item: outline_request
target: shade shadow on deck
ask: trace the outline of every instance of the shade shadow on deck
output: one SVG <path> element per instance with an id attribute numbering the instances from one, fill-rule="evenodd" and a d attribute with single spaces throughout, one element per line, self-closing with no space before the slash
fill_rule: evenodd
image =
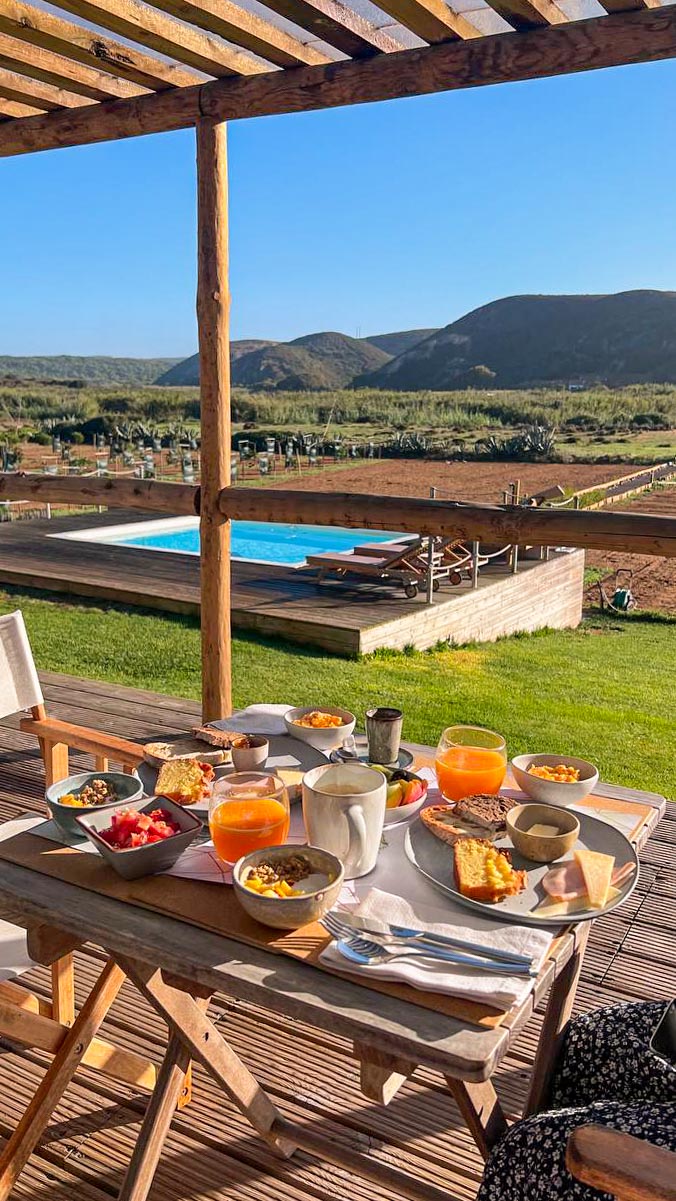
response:
<path id="1" fill-rule="evenodd" d="M 372 1105 L 359 1094 L 357 1069 L 345 1041 L 287 1019 L 263 1015 L 252 1006 L 221 998 L 213 1011 L 229 1040 L 288 1116 L 317 1125 L 338 1141 L 446 1189 L 449 1198 L 472 1199 L 482 1172 L 478 1153 L 441 1081 L 433 1072 L 419 1069 L 387 1109 Z M 276 1160 L 214 1084 L 198 1069 L 193 1103 L 175 1117 L 150 1201 L 279 1201 L 280 1196 L 291 1201 L 394 1201 L 394 1195 L 301 1153 L 289 1164 Z M 673 865 L 676 817 L 674 806 L 642 852 L 642 873 L 637 889 L 625 907 L 594 923 L 577 1002 L 578 1011 L 633 998 L 670 999 L 676 991 L 673 939 L 676 928 L 676 870 Z M 109 1201 L 119 1187 L 143 1114 L 146 1096 L 81 1068 L 11 1197 L 30 1201 Z M 129 688 L 46 673 L 42 678 L 48 709 L 54 716 L 135 738 L 161 737 L 186 730 L 200 714 L 197 704 Z M 3 821 L 27 811 L 44 812 L 42 766 L 34 740 L 18 732 L 18 718 L 0 724 L 0 817 Z M 160 1062 L 167 1031 L 133 989 L 126 985 L 103 1029 L 103 1036 Z M 47 1056 L 7 1048 L 0 1052 L 0 1138 L 11 1132 L 45 1069 Z M 508 1113 L 517 1115 L 524 1100 L 540 1019 L 528 1023 L 497 1075 L 496 1085 Z M 78 1002 L 83 1000 L 101 963 L 93 949 L 78 956 Z M 38 969 L 21 979 L 42 996 L 48 996 L 48 969 Z M 73 754 L 74 766 L 90 766 L 85 755 Z"/>
<path id="2" fill-rule="evenodd" d="M 476 592 L 467 579 L 459 587 L 443 583 L 430 607 L 423 594 L 412 600 L 403 598 L 402 589 L 351 579 L 317 586 L 314 572 L 276 565 L 242 561 L 232 562 L 232 626 L 346 655 L 366 654 L 380 647 L 401 648 L 410 645 L 423 649 L 447 638 L 459 643 L 547 626 L 558 628 L 577 624 L 581 615 L 583 553 L 570 555 L 554 555 L 547 564 L 535 559 L 521 559 L 518 575 L 512 577 L 506 563 L 489 565 L 481 570 Z M 0 524 L 0 582 L 173 612 L 198 614 L 200 610 L 199 560 L 198 556 L 53 537 L 60 532 L 136 522 L 149 516 L 132 511 Z"/>

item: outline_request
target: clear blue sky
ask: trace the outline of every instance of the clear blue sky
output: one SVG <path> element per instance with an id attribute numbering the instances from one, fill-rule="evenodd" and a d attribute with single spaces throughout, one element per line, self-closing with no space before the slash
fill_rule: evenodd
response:
<path id="1" fill-rule="evenodd" d="M 232 336 L 283 339 L 326 328 L 364 335 L 398 329 L 443 325 L 488 300 L 519 292 L 601 292 L 643 287 L 676 289 L 676 140 L 673 117 L 676 94 L 676 61 L 354 108 L 237 123 L 230 128 Z M 193 133 L 179 133 L 0 161 L 0 354 L 91 354 L 185 356 L 196 349 L 194 159 Z"/>

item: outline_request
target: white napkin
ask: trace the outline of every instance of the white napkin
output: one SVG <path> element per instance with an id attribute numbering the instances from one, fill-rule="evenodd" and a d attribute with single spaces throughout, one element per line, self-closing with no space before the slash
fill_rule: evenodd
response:
<path id="1" fill-rule="evenodd" d="M 350 963 L 337 950 L 334 942 L 321 953 L 321 960 L 333 969 L 355 975 L 407 983 L 417 989 L 451 995 L 487 1004 L 506 1011 L 514 1004 L 521 1004 L 533 988 L 534 978 L 478 971 L 431 958 L 422 958 L 419 948 L 387 963 L 362 966 Z M 389 923 L 481 942 L 497 949 L 510 950 L 533 956 L 535 969 L 539 969 L 551 945 L 552 935 L 546 931 L 514 924 L 482 921 L 482 930 L 450 921 L 448 905 L 411 904 L 402 897 L 373 888 L 355 909 L 351 907 L 350 912 L 361 918 L 376 918 Z"/>
<path id="2" fill-rule="evenodd" d="M 237 712 L 229 718 L 208 723 L 216 728 L 236 732 L 269 736 L 286 734 L 287 730 L 283 717 L 293 706 L 286 704 L 254 704 L 243 710 Z"/>

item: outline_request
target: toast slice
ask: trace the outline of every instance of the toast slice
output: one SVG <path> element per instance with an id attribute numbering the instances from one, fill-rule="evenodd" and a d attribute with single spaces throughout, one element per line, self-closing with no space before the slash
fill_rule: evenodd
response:
<path id="1" fill-rule="evenodd" d="M 450 845 L 455 845 L 460 839 L 472 837 L 477 838 L 491 838 L 489 831 L 474 822 L 464 820 L 457 816 L 457 808 L 447 805 L 432 805 L 422 810 L 420 816 L 423 823 L 429 831 L 442 841 Z"/>
<path id="2" fill-rule="evenodd" d="M 477 838 L 464 838 L 457 843 L 454 850 L 454 867 L 456 886 L 462 895 L 477 901 L 495 903 L 510 895 L 516 895 L 526 887 L 526 872 L 513 870 L 509 852 L 495 848 L 488 840 Z"/>
<path id="3" fill-rule="evenodd" d="M 506 828 L 505 818 L 509 810 L 521 803 L 513 798 L 497 794 L 473 794 L 458 801 L 455 807 L 455 812 L 458 817 L 470 822 L 493 834 L 498 834 L 504 832 Z"/>
<path id="4" fill-rule="evenodd" d="M 248 748 L 249 742 L 246 734 L 232 732 L 207 725 L 193 727 L 192 733 L 193 737 L 200 742 L 225 750 L 229 750 L 233 747 L 244 749 Z"/>
<path id="5" fill-rule="evenodd" d="M 230 750 L 223 748 L 209 747 L 192 738 L 186 737 L 169 742 L 153 742 L 145 744 L 143 748 L 144 760 L 153 766 L 161 769 L 165 763 L 180 759 L 191 758 L 214 765 L 220 765 L 231 761 Z"/>

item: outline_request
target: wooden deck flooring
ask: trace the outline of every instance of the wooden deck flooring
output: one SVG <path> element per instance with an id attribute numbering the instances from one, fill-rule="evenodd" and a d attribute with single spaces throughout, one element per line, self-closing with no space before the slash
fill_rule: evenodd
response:
<path id="1" fill-rule="evenodd" d="M 477 606 L 482 610 L 481 624 L 489 629 L 489 637 L 528 628 L 529 613 L 536 612 L 535 625 L 575 625 L 581 613 L 582 554 L 575 556 L 555 556 L 549 564 L 523 559 L 518 577 L 512 577 L 504 564 L 482 569 L 478 592 L 472 592 L 469 580 L 456 587 L 444 584 L 429 607 L 423 595 L 413 600 L 404 599 L 402 590 L 354 581 L 316 586 L 314 573 L 270 564 L 234 561 L 232 567 L 232 626 L 319 647 L 345 656 L 369 652 L 379 647 L 429 646 L 449 636 L 458 643 L 482 636 L 477 621 Z M 55 519 L 0 524 L 0 582 L 27 587 L 181 613 L 199 614 L 199 559 L 192 554 L 164 553 L 103 543 L 72 541 L 50 536 L 65 531 L 149 519 L 147 513 L 124 512 L 90 513 Z"/>
<path id="2" fill-rule="evenodd" d="M 419 1070 L 386 1109 L 366 1102 L 357 1089 L 357 1069 L 344 1041 L 290 1020 L 267 1018 L 263 1027 L 254 1007 L 221 999 L 214 1008 L 228 1038 L 288 1116 L 317 1125 L 343 1143 L 446 1189 L 450 1198 L 472 1199 L 482 1172 L 478 1153 L 442 1083 L 431 1071 Z M 376 1201 L 395 1201 L 394 1195 L 301 1153 L 290 1164 L 277 1161 L 199 1068 L 193 1103 L 175 1117 L 150 1201 Z M 676 994 L 676 863 L 676 809 L 674 805 L 642 853 L 642 873 L 637 889 L 627 906 L 594 924 L 577 1001 L 579 1011 L 631 998 L 669 999 Z M 25 1201 L 110 1201 L 116 1194 L 142 1118 L 146 1096 L 114 1083 L 81 1068 L 11 1197 Z M 199 713 L 197 705 L 157 694 L 51 674 L 42 677 L 49 712 L 65 719 L 144 739 L 186 730 Z M 29 811 L 43 812 L 41 763 L 33 740 L 18 732 L 16 718 L 0 724 L 0 820 Z M 104 1036 L 159 1061 L 167 1032 L 133 989 L 126 985 L 102 1031 Z M 45 1069 L 45 1055 L 0 1047 L 0 1138 L 8 1137 Z M 496 1086 L 508 1111 L 516 1116 L 522 1104 L 537 1038 L 537 1017 L 527 1026 L 500 1071 Z M 85 997 L 101 958 L 93 951 L 78 956 L 79 998 Z M 47 970 L 39 969 L 24 978 L 35 991 L 47 996 Z M 73 763 L 88 766 L 87 756 L 73 755 Z"/>

